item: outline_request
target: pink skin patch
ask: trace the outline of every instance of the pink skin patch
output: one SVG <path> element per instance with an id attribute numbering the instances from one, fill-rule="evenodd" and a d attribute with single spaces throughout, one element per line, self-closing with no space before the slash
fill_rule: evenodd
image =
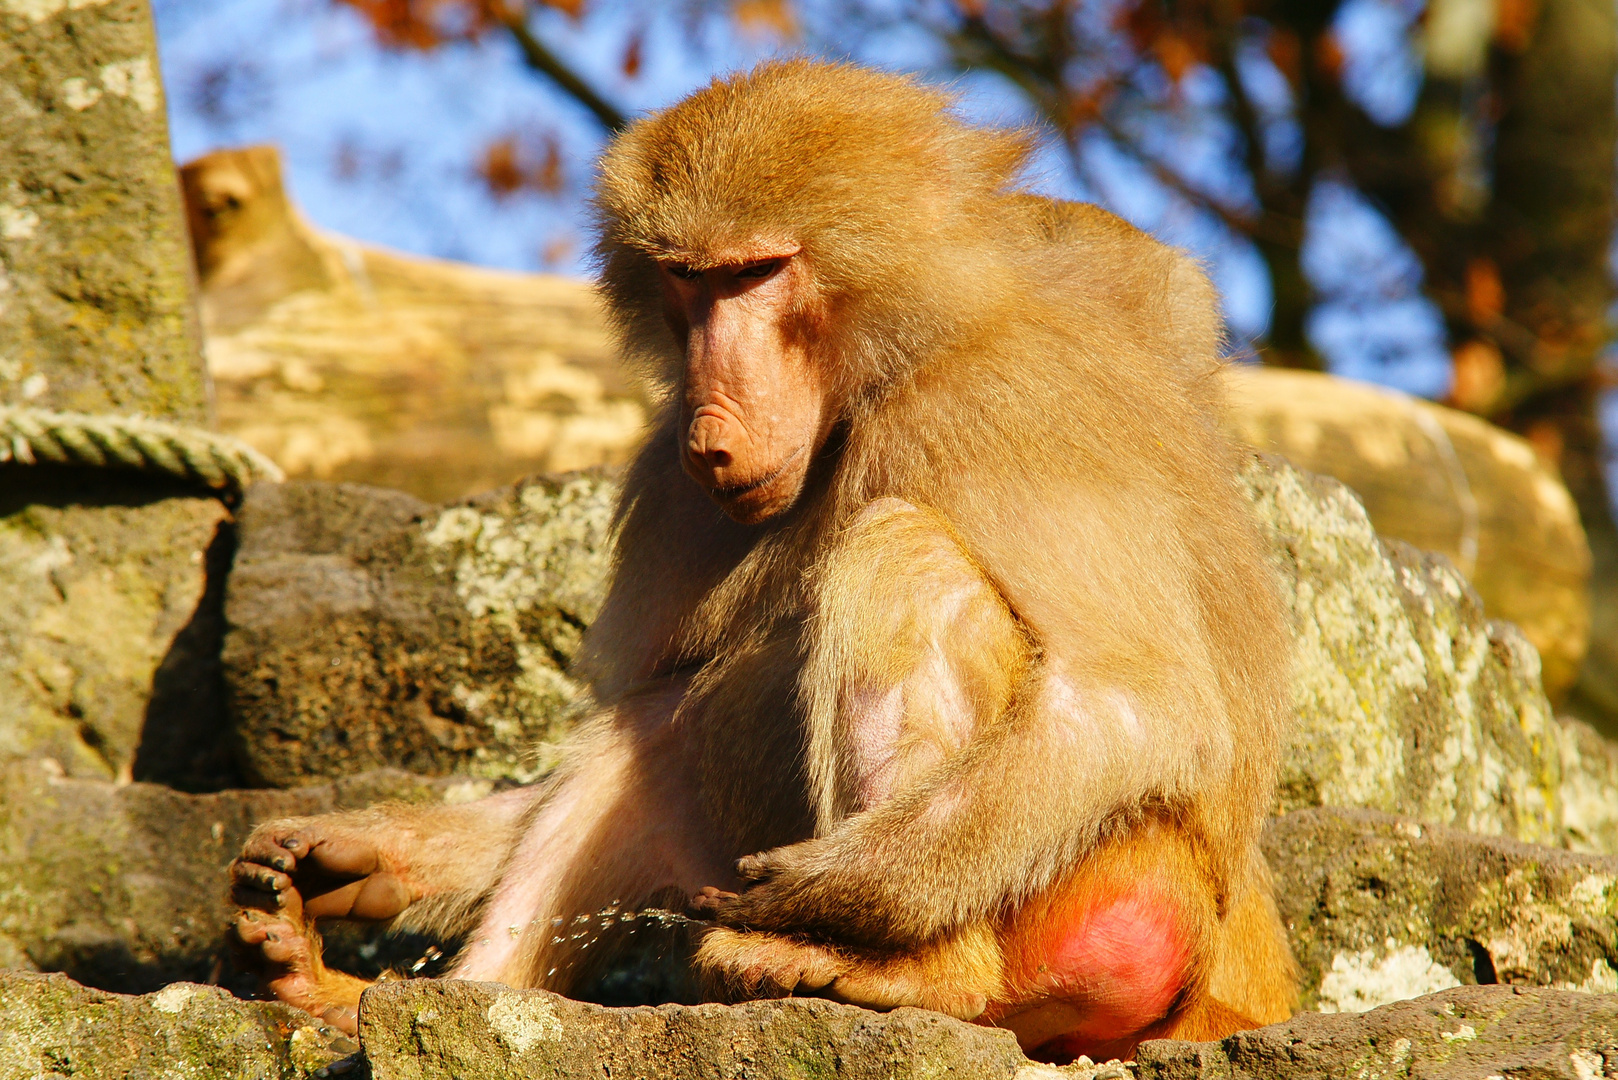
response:
<path id="1" fill-rule="evenodd" d="M 1088 897 L 1075 909 L 1052 911 L 1013 931 L 1007 942 L 1009 1000 L 991 1003 L 984 1019 L 1015 1032 L 1023 1046 L 1037 1048 L 1036 1057 L 1067 1061 L 1080 1054 L 1117 1056 L 1131 1050 L 1139 1033 L 1166 1017 L 1184 988 L 1192 952 L 1175 908 L 1146 888 L 1100 897 Z"/>

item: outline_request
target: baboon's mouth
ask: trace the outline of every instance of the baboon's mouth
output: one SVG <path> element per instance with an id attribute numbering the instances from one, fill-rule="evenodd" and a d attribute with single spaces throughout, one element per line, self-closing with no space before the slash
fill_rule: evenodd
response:
<path id="1" fill-rule="evenodd" d="M 744 483 L 716 486 L 710 489 L 710 493 L 715 499 L 726 502 L 735 500 L 774 484 L 804 452 L 804 447 L 800 446 L 785 458 L 775 469 L 761 477 Z"/>

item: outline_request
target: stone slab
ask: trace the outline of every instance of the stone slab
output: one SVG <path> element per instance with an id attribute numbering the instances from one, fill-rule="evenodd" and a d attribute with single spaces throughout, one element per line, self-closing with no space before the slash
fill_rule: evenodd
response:
<path id="1" fill-rule="evenodd" d="M 360 1009 L 360 1037 L 374 1080 L 436 1080 L 466 1076 L 500 1080 L 543 1077 L 558 1080 L 643 1077 L 671 1080 L 773 1080 L 790 1077 L 860 1080 L 907 1080 L 945 1076 L 962 1080 L 1011 1080 L 1026 1063 L 1011 1033 L 964 1023 L 911 1007 L 882 1013 L 810 998 L 739 1005 L 662 1006 L 610 1009 L 573 1001 L 542 991 L 513 991 L 497 984 L 434 980 L 381 983 L 365 993 Z"/>
<path id="2" fill-rule="evenodd" d="M 1289 1022 L 1239 1034 L 1217 1043 L 1150 1041 L 1140 1048 L 1134 1073 L 1142 1080 L 1368 1080 L 1411 1077 L 1426 1080 L 1590 1080 L 1618 1075 L 1618 997 L 1522 987 L 1477 986 L 1458 988 L 1353 1016 L 1304 1013 Z"/>

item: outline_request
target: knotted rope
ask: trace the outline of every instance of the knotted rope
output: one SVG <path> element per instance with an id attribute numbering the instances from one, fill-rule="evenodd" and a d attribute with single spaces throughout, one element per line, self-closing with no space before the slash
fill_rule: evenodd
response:
<path id="1" fill-rule="evenodd" d="M 0 462 L 41 463 L 129 469 L 166 474 L 222 491 L 239 492 L 256 480 L 283 481 L 284 473 L 273 461 L 237 438 L 201 429 L 138 417 L 100 415 L 0 406 Z"/>

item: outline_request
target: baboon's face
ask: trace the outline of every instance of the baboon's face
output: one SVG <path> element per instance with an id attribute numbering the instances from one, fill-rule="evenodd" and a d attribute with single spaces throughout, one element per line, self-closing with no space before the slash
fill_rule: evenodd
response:
<path id="1" fill-rule="evenodd" d="M 813 361 L 811 350 L 819 308 L 809 268 L 800 250 L 756 249 L 718 264 L 701 266 L 669 259 L 659 261 L 666 317 L 684 351 L 680 453 L 686 470 L 734 520 L 746 524 L 760 523 L 790 508 L 801 492 L 809 465 L 824 441 L 831 418 L 825 377 Z"/>

